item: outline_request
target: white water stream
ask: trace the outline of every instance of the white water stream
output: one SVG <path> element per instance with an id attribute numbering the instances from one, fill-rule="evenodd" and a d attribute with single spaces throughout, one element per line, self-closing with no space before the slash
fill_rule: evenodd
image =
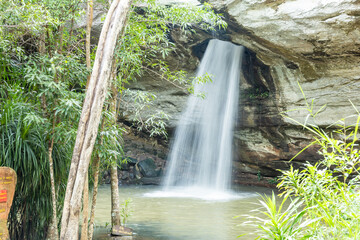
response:
<path id="1" fill-rule="evenodd" d="M 164 191 L 154 194 L 159 196 L 188 197 L 195 197 L 214 200 L 232 198 L 227 191 L 230 187 L 231 173 L 232 149 L 233 129 L 237 111 L 239 94 L 239 81 L 241 73 L 241 64 L 244 47 L 235 45 L 231 43 L 218 40 L 211 40 L 207 48 L 198 70 L 197 76 L 204 76 L 207 72 L 211 77 L 213 81 L 203 84 L 198 84 L 195 88 L 195 94 L 189 98 L 186 109 L 183 113 L 176 131 L 174 140 L 169 157 L 165 180 L 164 181 Z M 205 93 L 205 98 L 198 97 L 196 93 Z"/>

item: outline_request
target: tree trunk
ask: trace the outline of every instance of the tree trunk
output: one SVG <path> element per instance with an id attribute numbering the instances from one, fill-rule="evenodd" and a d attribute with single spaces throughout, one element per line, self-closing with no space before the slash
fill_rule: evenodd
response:
<path id="1" fill-rule="evenodd" d="M 100 158 L 98 155 L 94 160 L 93 165 L 94 163 L 94 183 L 93 190 L 92 203 L 91 207 L 90 218 L 88 234 L 88 240 L 91 240 L 93 236 L 94 226 L 95 209 L 96 205 L 98 189 L 99 170 L 100 166 Z"/>
<path id="2" fill-rule="evenodd" d="M 52 204 L 52 218 L 47 230 L 47 239 L 54 240 L 59 239 L 58 232 L 57 212 L 56 195 L 55 180 L 52 153 L 54 145 L 56 119 L 55 113 L 53 113 L 53 118 L 51 134 L 49 143 L 48 152 L 49 169 L 50 175 L 51 194 Z M 46 55 L 46 38 L 45 33 L 42 33 L 40 37 L 39 53 L 42 55 Z M 43 95 L 41 99 L 42 108 L 45 116 L 47 115 L 47 110 L 46 97 Z M 61 43 L 62 45 L 62 34 L 63 28 L 59 30 Z M 56 75 L 54 81 L 58 82 Z M 48 31 L 50 30 L 46 29 L 48 33 Z"/>
<path id="3" fill-rule="evenodd" d="M 83 221 L 81 235 L 81 240 L 87 240 L 88 238 L 88 229 L 89 207 L 89 186 L 88 173 L 87 173 L 84 187 L 83 202 Z M 88 69 L 90 70 L 91 68 L 90 44 L 91 31 L 91 27 L 93 19 L 93 2 L 92 0 L 88 0 L 87 3 L 87 19 L 86 38 L 86 42 L 85 46 L 86 52 L 86 64 Z M 87 81 L 86 88 L 87 90 L 91 75 L 89 74 Z"/>
<path id="4" fill-rule="evenodd" d="M 74 239 L 78 239 L 79 223 L 79 215 L 81 207 L 81 198 L 83 190 L 85 177 L 87 172 L 95 141 L 97 134 L 102 110 L 109 80 L 115 47 L 117 38 L 124 27 L 131 4 L 131 0 L 114 0 L 108 12 L 100 37 L 93 69 L 85 99 L 79 124 L 69 175 L 66 191 L 61 226 L 61 233 L 60 238 L 63 240 Z"/>
<path id="5" fill-rule="evenodd" d="M 52 218 L 48 231 L 48 239 L 53 240 L 58 240 L 59 238 L 58 228 L 57 213 L 56 191 L 55 184 L 55 173 L 53 163 L 52 153 L 54 145 L 55 133 L 55 128 L 57 120 L 56 113 L 55 115 L 55 110 L 53 110 L 53 116 L 52 135 L 49 146 L 48 152 L 50 176 L 51 187 L 52 205 Z M 62 52 L 63 39 L 64 25 L 61 25 L 59 29 L 58 44 L 57 42 L 56 49 L 57 51 L 60 55 Z M 59 79 L 56 73 L 55 75 L 54 79 L 55 83 L 59 83 Z M 55 99 L 54 105 L 56 106 L 57 101 Z M 49 30 L 47 32 L 49 35 Z"/>
<path id="6" fill-rule="evenodd" d="M 99 177 L 100 167 L 100 157 L 98 153 L 97 155 L 93 162 L 94 182 L 93 189 L 92 202 L 90 216 L 89 227 L 88 236 L 88 240 L 91 240 L 93 236 L 94 227 L 95 209 L 97 200 L 98 186 Z M 102 120 L 101 124 L 100 131 L 103 131 L 105 123 L 105 117 L 103 117 Z M 100 147 L 103 143 L 103 136 L 101 136 L 100 139 Z"/>
<path id="7" fill-rule="evenodd" d="M 118 183 L 117 161 L 116 157 L 112 159 L 111 164 L 111 171 L 110 169 L 111 177 L 111 217 L 112 227 L 117 226 L 121 226 L 120 207 L 120 206 Z M 113 119 L 112 124 L 117 124 L 117 113 L 116 109 L 117 97 L 117 90 L 115 82 L 115 78 L 116 70 L 114 66 L 113 72 L 113 76 L 114 82 L 112 85 L 112 99 L 110 109 L 113 115 Z"/>
<path id="8" fill-rule="evenodd" d="M 47 238 L 52 240 L 56 240 L 60 237 L 58 235 L 57 216 L 57 212 L 56 195 L 54 171 L 52 154 L 54 143 L 54 131 L 53 134 L 48 151 L 49 164 L 51 188 L 52 206 L 52 217 L 51 222 L 48 229 L 48 234 Z M 54 130 L 56 119 L 54 115 L 53 124 L 53 128 Z"/>
<path id="9" fill-rule="evenodd" d="M 86 64 L 88 69 L 90 70 L 91 68 L 91 51 L 90 46 L 91 32 L 91 28 L 93 20 L 93 0 L 88 0 L 87 3 L 87 19 L 86 38 L 85 46 L 86 54 Z M 88 87 L 88 83 L 89 85 L 91 75 L 89 74 L 86 86 L 86 90 Z"/>
<path id="10" fill-rule="evenodd" d="M 111 218 L 112 226 L 121 226 L 120 207 L 119 193 L 118 184 L 118 180 L 117 167 L 116 160 L 112 163 L 111 164 Z"/>
<path id="11" fill-rule="evenodd" d="M 83 202 L 83 221 L 81 235 L 81 240 L 87 240 L 88 238 L 88 226 L 89 208 L 89 185 L 88 187 L 89 182 L 88 178 L 88 174 L 87 172 L 84 185 Z"/>

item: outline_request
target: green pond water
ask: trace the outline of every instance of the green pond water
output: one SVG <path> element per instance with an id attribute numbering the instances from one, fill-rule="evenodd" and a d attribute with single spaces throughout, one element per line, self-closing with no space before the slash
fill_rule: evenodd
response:
<path id="1" fill-rule="evenodd" d="M 238 187 L 231 193 L 220 197 L 221 193 L 214 193 L 202 192 L 202 189 L 192 191 L 193 196 L 184 190 L 172 191 L 161 191 L 160 187 L 146 186 L 137 186 L 123 187 L 119 187 L 121 201 L 130 198 L 132 199 L 131 208 L 133 211 L 126 226 L 131 227 L 135 233 L 132 239 L 141 240 L 224 240 L 238 239 L 237 236 L 241 234 L 254 232 L 255 229 L 248 226 L 240 226 L 247 219 L 243 218 L 233 218 L 236 216 L 249 214 L 254 215 L 253 210 L 260 207 L 258 204 L 259 194 L 271 194 L 271 189 L 252 187 Z M 95 221 L 96 225 L 95 234 L 95 239 L 109 239 L 109 227 L 103 228 L 110 223 L 110 211 L 111 207 L 110 202 L 110 185 L 104 185 L 99 188 Z M 246 240 L 255 238 L 254 234 L 239 238 Z"/>

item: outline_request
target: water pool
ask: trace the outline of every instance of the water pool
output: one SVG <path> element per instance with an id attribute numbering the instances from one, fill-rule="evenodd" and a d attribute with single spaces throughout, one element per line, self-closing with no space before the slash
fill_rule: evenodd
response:
<path id="1" fill-rule="evenodd" d="M 122 187 L 119 188 L 121 201 L 130 198 L 132 199 L 131 208 L 133 211 L 126 226 L 133 228 L 135 234 L 133 239 L 140 240 L 228 240 L 236 239 L 241 234 L 255 232 L 252 227 L 238 225 L 247 220 L 244 218 L 238 218 L 234 219 L 235 216 L 247 214 L 253 214 L 252 210 L 259 208 L 258 202 L 259 194 L 271 194 L 271 189 L 255 187 L 239 187 L 235 188 L 229 197 L 222 197 L 216 198 L 216 194 L 211 198 L 193 196 L 185 192 L 184 195 L 178 193 L 183 191 L 177 191 L 163 192 L 159 187 L 149 186 L 134 186 Z M 95 240 L 109 239 L 109 227 L 103 228 L 110 223 L 110 185 L 103 185 L 99 189 L 95 221 L 96 226 L 95 233 Z M 254 234 L 240 238 L 245 240 L 254 239 Z M 206 193 L 200 192 L 199 196 L 205 196 Z"/>

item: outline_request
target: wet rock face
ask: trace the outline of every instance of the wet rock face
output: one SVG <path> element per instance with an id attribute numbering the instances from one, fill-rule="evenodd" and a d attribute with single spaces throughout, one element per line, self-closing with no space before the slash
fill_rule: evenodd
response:
<path id="1" fill-rule="evenodd" d="M 360 100 L 356 91 L 360 78 L 360 2 L 356 0 L 329 0 L 325 1 L 297 0 L 268 0 L 264 1 L 248 0 L 232 0 L 228 1 L 216 0 L 208 0 L 218 10 L 223 12 L 230 23 L 229 29 L 231 41 L 245 46 L 253 51 L 264 64 L 269 65 L 275 88 L 273 92 L 279 107 L 285 110 L 292 109 L 305 105 L 297 83 L 299 81 L 308 99 L 317 98 L 317 105 L 327 104 L 327 111 L 319 115 L 319 124 L 327 125 L 354 112 L 347 99 Z M 306 116 L 306 112 L 294 112 L 291 116 L 301 121 Z"/>
<path id="2" fill-rule="evenodd" d="M 146 177 L 156 177 L 158 176 L 158 172 L 156 170 L 156 166 L 154 160 L 150 158 L 148 158 L 144 160 L 139 162 L 138 165 L 138 167 L 142 175 Z"/>
<path id="3" fill-rule="evenodd" d="M 311 136 L 287 118 L 281 117 L 280 112 L 295 109 L 299 110 L 287 113 L 290 117 L 303 123 L 307 117 L 308 112 L 302 109 L 306 105 L 298 85 L 299 82 L 308 100 L 314 99 L 316 111 L 326 104 L 326 108 L 318 114 L 315 123 L 321 126 L 327 126 L 342 118 L 349 116 L 355 113 L 349 99 L 358 107 L 360 96 L 357 92 L 360 82 L 360 2 L 356 0 L 329 0 L 325 1 L 297 0 L 267 0 L 263 1 L 249 0 L 208 0 L 218 11 L 223 13 L 229 23 L 228 33 L 232 42 L 243 45 L 250 49 L 246 64 L 248 73 L 244 73 L 246 81 L 241 84 L 242 94 L 239 109 L 238 125 L 235 134 L 235 152 L 234 171 L 235 181 L 243 172 L 268 176 L 277 176 L 277 169 L 283 169 L 288 167 L 291 158 L 311 141 Z M 305 161 L 314 161 L 319 158 L 315 146 L 299 155 L 293 164 L 298 165 Z M 254 79 L 250 74 L 259 73 L 258 77 Z M 347 119 L 347 124 L 351 123 L 353 119 Z"/>
<path id="4" fill-rule="evenodd" d="M 297 82 L 299 82 L 308 100 L 314 99 L 315 112 L 326 103 L 326 107 L 318 114 L 315 124 L 322 126 L 327 126 L 342 118 L 349 116 L 355 113 L 349 99 L 359 108 L 360 98 L 358 91 L 360 84 L 360 0 L 262 0 L 208 0 L 217 10 L 223 13 L 229 24 L 226 34 L 222 35 L 223 39 L 246 47 L 243 69 L 244 80 L 240 84 L 239 112 L 234 139 L 234 182 L 245 183 L 244 173 L 254 176 L 254 181 L 262 177 L 274 177 L 278 175 L 277 169 L 286 169 L 289 165 L 289 160 L 311 141 L 311 136 L 293 122 L 281 116 L 281 112 L 293 109 L 299 110 L 289 112 L 289 116 L 297 121 L 304 122 L 309 112 L 303 110 L 305 103 Z M 182 110 L 185 106 L 187 95 L 176 89 L 170 84 L 162 82 L 154 76 L 146 76 L 132 86 L 137 89 L 154 91 L 159 96 L 154 105 L 154 109 L 161 109 L 168 112 L 172 117 L 169 131 L 173 130 Z M 211 36 L 202 32 L 196 35 L 185 37 L 175 30 L 170 34 L 179 49 L 169 57 L 172 69 L 184 69 L 191 73 L 194 72 Z M 291 163 L 297 166 L 306 161 L 316 161 L 319 157 L 316 147 L 308 148 Z M 155 162 L 158 167 L 163 167 L 166 157 L 156 157 Z M 351 119 L 347 119 L 347 124 L 351 124 Z"/>
<path id="5" fill-rule="evenodd" d="M 130 127 L 120 124 L 121 127 L 125 130 L 123 134 L 123 143 L 122 145 L 126 161 L 121 164 L 118 170 L 119 180 L 120 184 L 140 184 L 144 185 L 155 184 L 160 184 L 163 173 L 162 169 L 165 167 L 165 160 L 168 153 L 167 145 L 163 142 L 149 138 L 146 134 L 136 131 Z"/>

